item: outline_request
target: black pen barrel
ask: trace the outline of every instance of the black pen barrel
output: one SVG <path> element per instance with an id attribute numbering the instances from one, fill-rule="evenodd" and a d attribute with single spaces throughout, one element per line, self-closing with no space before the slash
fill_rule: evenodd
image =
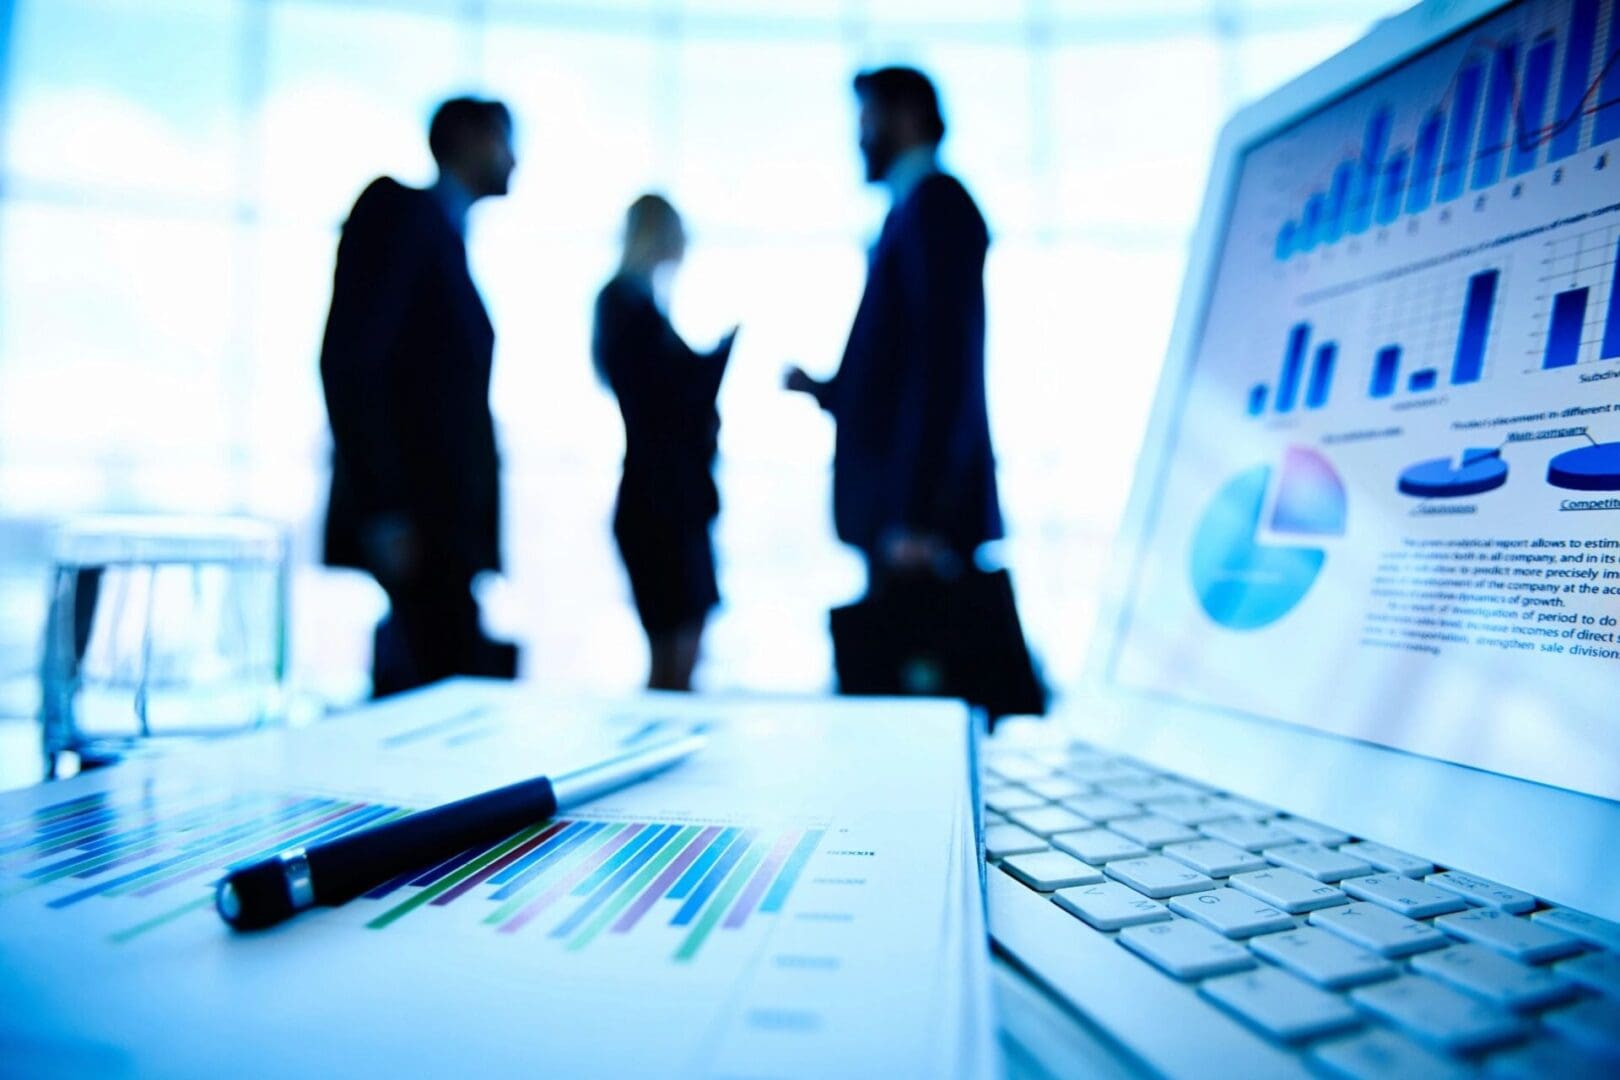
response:
<path id="1" fill-rule="evenodd" d="M 408 870 L 427 867 L 470 848 L 492 843 L 553 816 L 558 803 L 549 778 L 539 777 L 413 814 L 399 820 L 314 845 L 305 852 L 317 904 L 339 905 Z"/>

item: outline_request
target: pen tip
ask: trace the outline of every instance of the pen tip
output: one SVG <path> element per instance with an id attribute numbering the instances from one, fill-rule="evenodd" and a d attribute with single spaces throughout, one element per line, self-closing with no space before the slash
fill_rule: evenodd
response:
<path id="1" fill-rule="evenodd" d="M 240 899 L 234 886 L 229 880 L 221 883 L 216 893 L 216 905 L 220 915 L 226 921 L 234 925 L 241 914 L 241 906 Z"/>

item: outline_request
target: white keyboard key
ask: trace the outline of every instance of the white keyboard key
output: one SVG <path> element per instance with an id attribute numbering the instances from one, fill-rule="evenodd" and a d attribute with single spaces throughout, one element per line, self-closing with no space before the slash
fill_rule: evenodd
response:
<path id="1" fill-rule="evenodd" d="M 1001 868 L 1030 887 L 1047 893 L 1060 888 L 1103 882 L 1103 875 L 1092 867 L 1060 851 L 1046 851 L 1027 854 L 1010 856 L 1001 861 Z"/>
<path id="2" fill-rule="evenodd" d="M 1352 878 L 1340 882 L 1340 886 L 1353 897 L 1375 903 L 1390 910 L 1415 918 L 1425 918 L 1466 910 L 1468 905 L 1462 897 L 1397 873 Z"/>
<path id="3" fill-rule="evenodd" d="M 1199 986 L 1200 993 L 1268 1035 L 1283 1040 L 1303 1039 L 1354 1026 L 1359 1020 L 1355 1012 L 1339 997 L 1320 990 L 1276 968 L 1263 967 L 1253 971 L 1209 980 Z"/>
<path id="4" fill-rule="evenodd" d="M 1599 993 L 1620 999 L 1620 953 L 1601 951 L 1588 954 L 1556 964 L 1554 970 L 1559 974 Z"/>
<path id="5" fill-rule="evenodd" d="M 1233 875 L 1230 879 L 1230 884 L 1291 914 L 1298 914 L 1345 903 L 1349 900 L 1342 891 L 1290 870 L 1282 869 L 1268 869 Z"/>
<path id="6" fill-rule="evenodd" d="M 984 839 L 986 855 L 993 860 L 1012 855 L 1047 850 L 1048 844 L 1039 837 L 1016 825 L 1009 824 L 988 825 L 984 830 Z"/>
<path id="7" fill-rule="evenodd" d="M 1245 948 L 1185 919 L 1174 919 L 1170 921 L 1127 928 L 1118 935 L 1120 943 L 1176 978 L 1194 979 L 1246 970 L 1254 966 L 1255 961 Z"/>
<path id="8" fill-rule="evenodd" d="M 1273 822 L 1280 828 L 1301 840 L 1328 846 L 1337 846 L 1349 842 L 1350 836 L 1341 830 L 1302 818 L 1292 817 L 1279 817 Z"/>
<path id="9" fill-rule="evenodd" d="M 1166 906 L 1147 898 L 1120 884 L 1109 882 L 1096 885 L 1072 887 L 1057 891 L 1052 897 L 1056 903 L 1098 930 L 1110 931 L 1138 925 L 1168 920 L 1172 917 Z"/>
<path id="10" fill-rule="evenodd" d="M 1066 799 L 1063 804 L 1074 811 L 1095 822 L 1104 823 L 1117 819 L 1138 816 L 1141 812 L 1140 808 L 1133 804 L 1109 795 L 1098 795 Z"/>
<path id="11" fill-rule="evenodd" d="M 1107 781 L 1129 781 L 1150 779 L 1153 775 L 1149 771 L 1119 760 L 1106 758 L 1081 761 L 1073 761 L 1062 769 L 1066 774 L 1082 782 L 1095 784 Z"/>
<path id="12" fill-rule="evenodd" d="M 1076 831 L 1092 828 L 1092 823 L 1087 819 L 1064 807 L 1056 805 L 1048 805 L 1033 809 L 1013 811 L 1007 815 L 1011 821 L 1037 835 L 1046 837 L 1056 833 Z"/>
<path id="13" fill-rule="evenodd" d="M 984 803 L 988 808 L 1004 814 L 1048 805 L 1047 800 L 1020 786 L 1014 785 L 1004 785 L 986 792 L 983 797 Z"/>
<path id="14" fill-rule="evenodd" d="M 1566 908 L 1553 908 L 1532 914 L 1532 920 L 1583 940 L 1594 946 L 1620 952 L 1620 924 Z"/>
<path id="15" fill-rule="evenodd" d="M 1109 780 L 1099 781 L 1097 786 L 1106 793 L 1127 801 L 1139 803 L 1160 800 L 1197 797 L 1200 793 L 1195 789 L 1178 781 L 1159 778 L 1134 780 Z"/>
<path id="16" fill-rule="evenodd" d="M 1213 877 L 1226 877 L 1236 873 L 1266 868 L 1267 864 L 1264 859 L 1235 846 L 1218 840 L 1205 839 L 1166 845 L 1162 850 L 1163 854 Z"/>
<path id="17" fill-rule="evenodd" d="M 1322 930 L 1306 927 L 1256 938 L 1249 942 L 1250 948 L 1263 957 L 1302 976 L 1323 987 L 1336 990 L 1389 978 L 1398 973 L 1396 965 Z"/>
<path id="18" fill-rule="evenodd" d="M 1169 843 L 1197 840 L 1200 834 L 1187 827 L 1152 814 L 1137 817 L 1120 819 L 1109 822 L 1112 830 L 1148 848 L 1157 848 Z"/>
<path id="19" fill-rule="evenodd" d="M 1295 837 L 1270 823 L 1245 820 L 1223 820 L 1202 825 L 1199 829 L 1205 836 L 1225 842 L 1252 852 L 1259 852 L 1265 848 L 1279 846 L 1296 841 Z"/>
<path id="20" fill-rule="evenodd" d="M 1309 1054 L 1310 1060 L 1329 1076 L 1351 1080 L 1459 1080 L 1472 1074 L 1460 1066 L 1387 1029 L 1372 1029 L 1346 1038 L 1332 1040 L 1315 1046 Z"/>
<path id="21" fill-rule="evenodd" d="M 1279 909 L 1232 888 L 1223 887 L 1179 896 L 1170 901 L 1171 910 L 1201 923 L 1229 938 L 1240 938 L 1292 928 L 1293 920 Z"/>
<path id="22" fill-rule="evenodd" d="M 1053 837 L 1053 843 L 1058 849 L 1092 865 L 1102 865 L 1112 860 L 1139 857 L 1148 854 L 1146 848 L 1103 828 L 1084 831 L 1058 834 Z"/>
<path id="23" fill-rule="evenodd" d="M 1415 921 L 1367 902 L 1357 902 L 1347 905 L 1314 912 L 1307 918 L 1310 924 L 1341 936 L 1347 941 L 1385 957 L 1400 957 L 1427 950 L 1444 947 L 1450 942 L 1443 933 L 1424 923 Z"/>
<path id="24" fill-rule="evenodd" d="M 1238 796 L 1228 794 L 1213 796 L 1213 801 L 1218 802 L 1229 810 L 1234 817 L 1259 820 L 1273 817 L 1278 813 L 1275 809 Z"/>
<path id="25" fill-rule="evenodd" d="M 1542 1018 L 1546 1026 L 1564 1037 L 1612 1060 L 1615 1065 L 1620 1066 L 1620 1004 L 1608 998 L 1590 998 L 1578 1004 L 1545 1013 Z"/>
<path id="26" fill-rule="evenodd" d="M 1414 957 L 1412 968 L 1451 986 L 1497 1005 L 1516 1010 L 1530 1009 L 1565 999 L 1575 992 L 1575 985 L 1545 969 L 1528 967 L 1473 944 L 1463 944 Z"/>
<path id="27" fill-rule="evenodd" d="M 1216 883 L 1207 876 L 1173 860 L 1154 855 L 1134 859 L 1113 861 L 1106 864 L 1105 874 L 1150 897 L 1161 899 L 1214 888 Z"/>
<path id="28" fill-rule="evenodd" d="M 1456 893 L 1472 904 L 1493 908 L 1516 914 L 1532 910 L 1536 905 L 1535 898 L 1526 893 L 1468 874 L 1456 871 L 1445 872 L 1424 878 L 1429 884 Z"/>
<path id="29" fill-rule="evenodd" d="M 1466 912 L 1438 917 L 1435 921 L 1436 927 L 1465 940 L 1472 941 L 1521 961 L 1538 963 L 1574 954 L 1584 949 L 1579 940 L 1548 927 L 1494 908 L 1476 908 Z"/>
<path id="30" fill-rule="evenodd" d="M 985 766 L 987 771 L 1007 781 L 1018 782 L 1022 780 L 1048 777 L 1053 774 L 1050 768 L 1032 759 L 1019 754 L 999 754 L 987 760 Z"/>
<path id="31" fill-rule="evenodd" d="M 1232 817 L 1233 813 L 1214 799 L 1201 797 L 1197 798 L 1177 798 L 1154 801 L 1150 807 L 1155 814 L 1184 825 L 1193 826 Z"/>
<path id="32" fill-rule="evenodd" d="M 1426 1042 L 1452 1052 L 1471 1050 L 1510 1040 L 1522 1033 L 1523 1025 L 1513 1015 L 1421 976 L 1405 975 L 1394 980 L 1356 989 L 1349 994 L 1356 1004 Z"/>
<path id="33" fill-rule="evenodd" d="M 1432 862 L 1368 840 L 1339 846 L 1340 851 L 1367 861 L 1380 870 L 1409 877 L 1420 878 L 1435 871 L 1435 866 Z"/>
<path id="34" fill-rule="evenodd" d="M 1025 781 L 1023 786 L 1038 795 L 1054 801 L 1089 794 L 1093 791 L 1092 787 L 1065 776 L 1055 776 L 1045 779 L 1037 779 Z"/>
<path id="35" fill-rule="evenodd" d="M 1371 865 L 1353 856 L 1345 855 L 1331 848 L 1312 843 L 1297 843 L 1281 847 L 1265 849 L 1261 854 L 1272 863 L 1301 872 L 1320 881 L 1331 882 L 1368 873 L 1373 869 Z"/>

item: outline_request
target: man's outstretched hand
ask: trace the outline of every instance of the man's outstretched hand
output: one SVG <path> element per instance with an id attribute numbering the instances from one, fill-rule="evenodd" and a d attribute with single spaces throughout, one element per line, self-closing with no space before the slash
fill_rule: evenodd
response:
<path id="1" fill-rule="evenodd" d="M 789 365 L 784 374 L 783 383 L 784 389 L 792 392 L 809 394 L 815 396 L 823 388 L 824 384 L 810 376 L 796 365 Z"/>

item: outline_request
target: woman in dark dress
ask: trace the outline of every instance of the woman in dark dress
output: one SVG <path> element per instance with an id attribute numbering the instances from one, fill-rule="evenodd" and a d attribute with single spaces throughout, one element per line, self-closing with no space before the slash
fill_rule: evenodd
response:
<path id="1" fill-rule="evenodd" d="M 684 255 L 686 239 L 680 217 L 668 201 L 657 195 L 644 195 L 628 212 L 620 270 L 602 289 L 596 302 L 593 347 L 596 371 L 617 397 L 624 423 L 626 450 L 613 527 L 652 654 L 648 688 L 689 691 L 707 615 L 719 602 L 710 527 L 720 508 L 712 473 L 719 423 L 716 400 L 735 330 L 708 354 L 694 351 L 674 332 L 658 294 Z"/>

